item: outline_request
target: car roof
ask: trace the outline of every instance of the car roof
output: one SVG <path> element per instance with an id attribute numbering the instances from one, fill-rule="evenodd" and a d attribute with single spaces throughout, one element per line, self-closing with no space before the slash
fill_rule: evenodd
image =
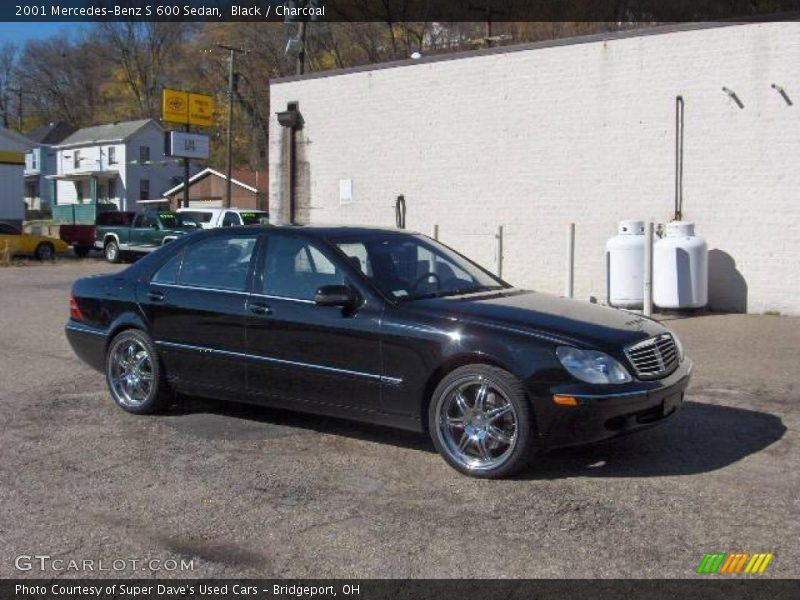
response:
<path id="1" fill-rule="evenodd" d="M 286 225 L 258 224 L 254 225 L 205 230 L 210 234 L 216 233 L 233 232 L 244 234 L 252 233 L 253 229 L 261 228 L 270 231 L 282 231 L 298 233 L 310 237 L 322 238 L 335 237 L 369 237 L 379 234 L 417 235 L 417 231 L 384 227 L 370 226 L 344 226 L 315 224 L 311 225 Z"/>

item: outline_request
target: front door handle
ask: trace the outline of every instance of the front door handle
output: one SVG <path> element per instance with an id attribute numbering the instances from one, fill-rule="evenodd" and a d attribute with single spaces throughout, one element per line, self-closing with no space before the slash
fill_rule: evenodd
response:
<path id="1" fill-rule="evenodd" d="M 152 290 L 147 293 L 148 300 L 149 299 L 154 302 L 162 302 L 164 299 L 164 294 L 161 292 Z"/>
<path id="2" fill-rule="evenodd" d="M 271 315 L 272 311 L 268 304 L 257 302 L 251 302 L 248 307 L 251 312 L 255 314 L 264 315 Z"/>

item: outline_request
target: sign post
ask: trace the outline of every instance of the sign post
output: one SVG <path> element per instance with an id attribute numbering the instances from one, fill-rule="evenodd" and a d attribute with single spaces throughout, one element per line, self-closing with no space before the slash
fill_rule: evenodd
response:
<path id="1" fill-rule="evenodd" d="M 193 139 L 190 129 L 191 125 L 202 127 L 211 127 L 213 119 L 213 96 L 168 88 L 164 88 L 162 95 L 162 121 L 184 125 L 184 138 L 175 138 L 180 132 L 168 132 L 167 145 L 169 155 L 183 157 L 184 172 L 183 207 L 189 207 L 189 183 L 190 173 L 189 162 L 190 158 L 208 158 L 208 137 L 199 133 Z M 194 149 L 198 144 L 203 145 L 201 138 L 205 139 L 204 152 L 197 153 Z"/>

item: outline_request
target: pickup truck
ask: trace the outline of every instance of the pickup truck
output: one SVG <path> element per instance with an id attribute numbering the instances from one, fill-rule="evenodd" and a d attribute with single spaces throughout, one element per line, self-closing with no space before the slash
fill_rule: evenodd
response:
<path id="1" fill-rule="evenodd" d="M 94 225 L 88 224 L 64 224 L 59 227 L 59 238 L 71 246 L 76 256 L 81 257 L 86 257 L 94 246 L 96 241 L 95 229 L 96 225 L 107 226 L 129 226 L 135 216 L 135 212 L 117 211 L 107 211 L 98 214 Z"/>
<path id="2" fill-rule="evenodd" d="M 199 225 L 192 219 L 172 212 L 162 211 L 146 211 L 135 215 L 133 220 L 129 226 L 114 226 L 98 225 L 95 229 L 95 247 L 103 249 L 107 262 L 118 263 L 126 255 L 148 253 L 177 238 L 200 229 Z"/>
<path id="3" fill-rule="evenodd" d="M 267 224 L 269 221 L 269 215 L 267 211 L 232 208 L 195 208 L 189 207 L 178 209 L 177 213 L 196 221 L 203 229 L 210 229 L 222 227 L 261 224 Z"/>

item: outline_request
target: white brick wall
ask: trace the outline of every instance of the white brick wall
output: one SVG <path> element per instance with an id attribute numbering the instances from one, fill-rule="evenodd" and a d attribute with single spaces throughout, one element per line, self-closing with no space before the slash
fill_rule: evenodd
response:
<path id="1" fill-rule="evenodd" d="M 743 307 L 745 291 L 747 312 L 777 311 L 800 315 L 800 278 L 795 275 L 800 246 L 796 239 L 800 216 L 800 23 L 767 23 L 708 28 L 486 55 L 272 84 L 271 105 L 276 111 L 297 100 L 306 125 L 299 135 L 300 204 L 310 202 L 309 220 L 317 222 L 394 225 L 393 199 L 401 192 L 407 198 L 407 226 L 430 235 L 434 224 L 439 224 L 441 240 L 492 269 L 495 263 L 494 232 L 501 223 L 506 230 L 503 277 L 515 285 L 562 293 L 566 225 L 577 223 L 575 296 L 604 298 L 604 245 L 621 219 L 634 218 L 664 223 L 672 218 L 674 191 L 674 124 L 676 95 L 685 98 L 684 218 L 694 221 L 711 248 L 710 299 L 715 308 Z M 270 153 L 272 214 L 281 215 L 282 167 L 285 139 L 273 115 Z M 352 179 L 354 203 L 339 206 L 339 179 Z M 771 85 L 781 85 L 795 104 L 790 107 Z M 745 106 L 740 109 L 721 87 L 733 89 Z"/>

